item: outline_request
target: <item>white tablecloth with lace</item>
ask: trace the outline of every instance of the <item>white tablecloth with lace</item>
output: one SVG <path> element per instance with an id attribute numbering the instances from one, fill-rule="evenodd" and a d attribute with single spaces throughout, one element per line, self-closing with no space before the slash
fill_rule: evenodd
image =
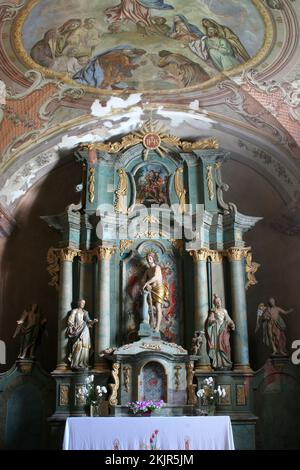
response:
<path id="1" fill-rule="evenodd" d="M 153 416 L 151 417 L 80 417 L 68 418 L 66 422 L 63 445 L 63 449 L 68 450 L 234 450 L 234 443 L 230 418 L 226 416 L 199 417 L 195 416 L 191 417 L 184 416 L 180 417 L 163 417 Z"/>

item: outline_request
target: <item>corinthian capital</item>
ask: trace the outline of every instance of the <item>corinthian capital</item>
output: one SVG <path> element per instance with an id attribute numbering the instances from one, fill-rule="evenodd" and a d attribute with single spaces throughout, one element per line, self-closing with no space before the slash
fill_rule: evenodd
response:
<path id="1" fill-rule="evenodd" d="M 198 250 L 190 250 L 189 252 L 192 257 L 194 261 L 195 262 L 202 261 L 206 261 L 208 256 L 209 256 L 209 251 L 206 249 L 202 248 Z"/>
<path id="2" fill-rule="evenodd" d="M 227 255 L 230 262 L 235 261 L 239 261 L 246 257 L 250 249 L 249 247 L 247 248 L 241 248 L 233 247 L 227 250 Z"/>
<path id="3" fill-rule="evenodd" d="M 90 251 L 83 251 L 79 254 L 81 262 L 84 264 L 88 264 L 92 263 L 92 261 L 93 253 Z"/>
<path id="4" fill-rule="evenodd" d="M 78 255 L 78 250 L 71 248 L 64 248 L 62 249 L 61 249 L 59 254 L 60 256 L 60 260 L 63 261 L 73 261 L 74 257 Z"/>
<path id="5" fill-rule="evenodd" d="M 110 260 L 111 256 L 116 252 L 116 247 L 104 247 L 100 246 L 102 247 L 97 247 L 94 252 L 98 259 L 99 260 Z"/>

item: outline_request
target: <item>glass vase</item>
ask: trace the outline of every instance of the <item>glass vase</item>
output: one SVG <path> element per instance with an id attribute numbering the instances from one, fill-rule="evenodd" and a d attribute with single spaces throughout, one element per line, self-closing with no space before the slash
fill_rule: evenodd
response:
<path id="1" fill-rule="evenodd" d="M 214 404 L 206 404 L 200 403 L 198 406 L 197 413 L 195 413 L 199 416 L 211 416 L 215 415 L 216 407 L 217 406 L 213 403 Z"/>
<path id="2" fill-rule="evenodd" d="M 92 401 L 90 404 L 90 417 L 99 417 L 101 414 L 101 404 L 97 401 Z"/>

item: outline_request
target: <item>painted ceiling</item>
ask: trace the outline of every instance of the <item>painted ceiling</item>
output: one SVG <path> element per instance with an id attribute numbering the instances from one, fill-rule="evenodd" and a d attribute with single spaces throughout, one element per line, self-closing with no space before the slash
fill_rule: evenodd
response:
<path id="1" fill-rule="evenodd" d="M 36 180 L 55 166 L 81 142 L 114 140 L 150 120 L 161 122 L 175 135 L 191 139 L 207 136 L 217 138 L 222 148 L 230 153 L 232 158 L 251 166 L 277 188 L 285 204 L 294 207 L 299 198 L 300 170 L 300 47 L 299 42 L 300 0 L 88 0 L 0 0 L 0 210 L 3 220 L 9 221 L 19 200 Z"/>

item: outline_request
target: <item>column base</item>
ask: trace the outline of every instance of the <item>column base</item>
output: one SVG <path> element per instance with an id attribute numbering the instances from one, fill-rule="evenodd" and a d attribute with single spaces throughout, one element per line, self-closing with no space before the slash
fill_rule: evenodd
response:
<path id="1" fill-rule="evenodd" d="M 196 362 L 195 367 L 195 372 L 205 372 L 209 373 L 213 372 L 213 370 L 210 365 L 211 364 L 197 364 Z"/>
<path id="2" fill-rule="evenodd" d="M 71 371 L 71 369 L 69 365 L 65 363 L 59 363 L 61 364 L 57 364 L 56 369 L 51 373 L 54 374 L 61 374 L 63 372 Z"/>
<path id="3" fill-rule="evenodd" d="M 233 372 L 244 373 L 252 373 L 253 375 L 253 371 L 249 364 L 234 364 Z"/>
<path id="4" fill-rule="evenodd" d="M 98 359 L 91 370 L 91 372 L 110 372 L 111 370 L 110 364 L 106 359 L 102 358 L 103 359 Z"/>

